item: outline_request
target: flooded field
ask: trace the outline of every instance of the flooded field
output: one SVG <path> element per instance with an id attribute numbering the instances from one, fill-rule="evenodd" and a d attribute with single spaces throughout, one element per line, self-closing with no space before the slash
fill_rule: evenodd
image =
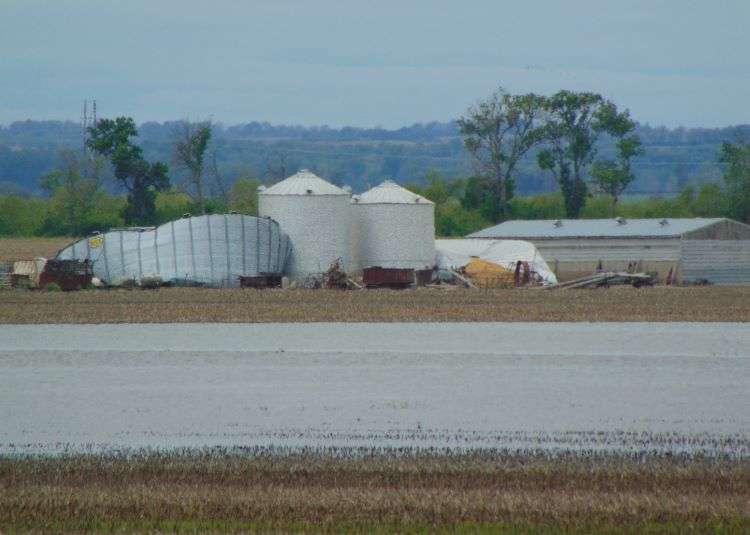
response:
<path id="1" fill-rule="evenodd" d="M 750 324 L 654 323 L 392 324 L 323 324 L 38 325 L 0 326 L 0 453 L 228 447 L 264 451 L 385 449 L 396 448 L 454 450 L 539 450 L 547 452 L 694 452 L 750 457 Z"/>

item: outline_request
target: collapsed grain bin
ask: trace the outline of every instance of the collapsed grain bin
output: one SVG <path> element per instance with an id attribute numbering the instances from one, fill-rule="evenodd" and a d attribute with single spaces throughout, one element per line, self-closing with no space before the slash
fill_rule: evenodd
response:
<path id="1" fill-rule="evenodd" d="M 532 271 L 538 275 L 542 282 L 549 284 L 555 284 L 559 282 L 541 254 L 531 242 L 518 240 L 439 239 L 435 241 L 437 267 L 443 270 L 457 270 L 464 269 L 471 261 L 476 259 L 499 266 L 512 275 L 519 261 L 527 263 Z"/>
<path id="2" fill-rule="evenodd" d="M 259 213 L 263 216 L 271 217 L 278 222 L 290 238 L 292 249 L 285 273 L 295 280 L 302 281 L 311 275 L 319 275 L 326 271 L 333 262 L 340 258 L 342 262 L 341 268 L 345 271 L 349 270 L 349 254 L 348 247 L 350 218 L 349 193 L 306 170 L 301 171 L 266 189 L 259 190 Z"/>
<path id="3" fill-rule="evenodd" d="M 404 188 L 389 179 L 352 200 L 353 213 L 358 230 L 358 268 L 377 266 L 388 268 L 404 268 L 419 269 L 430 268 L 435 265 L 434 227 L 434 205 L 431 201 Z"/>
<path id="4" fill-rule="evenodd" d="M 239 276 L 255 276 L 263 274 L 278 274 L 283 271 L 291 246 L 287 236 L 274 220 L 235 214 L 187 217 L 156 227 L 147 227 L 116 229 L 80 240 L 61 250 L 56 259 L 90 260 L 93 264 L 94 275 L 106 283 L 115 284 L 124 280 L 142 280 L 148 278 L 158 278 L 165 282 L 192 284 L 196 283 L 211 286 L 239 286 Z"/>

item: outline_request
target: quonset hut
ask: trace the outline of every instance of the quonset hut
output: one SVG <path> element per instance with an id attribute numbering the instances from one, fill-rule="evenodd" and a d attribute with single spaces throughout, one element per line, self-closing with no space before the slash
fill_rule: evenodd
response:
<path id="1" fill-rule="evenodd" d="M 560 280 L 568 280 L 592 274 L 601 262 L 603 270 L 625 270 L 631 262 L 644 272 L 656 272 L 662 280 L 672 271 L 678 282 L 708 281 L 719 284 L 750 283 L 750 225 L 723 218 L 665 219 L 618 219 L 510 221 L 470 234 L 468 238 L 527 240 L 537 247 Z"/>
<path id="2" fill-rule="evenodd" d="M 165 282 L 188 282 L 205 284 L 211 286 L 239 286 L 238 277 L 282 273 L 291 248 L 289 238 L 274 220 L 235 214 L 187 217 L 156 227 L 114 230 L 77 241 L 58 252 L 56 259 L 90 260 L 93 264 L 94 275 L 106 283 L 113 284 L 125 279 L 139 280 L 146 277 L 158 277 Z"/>
<path id="3" fill-rule="evenodd" d="M 334 261 L 341 258 L 344 271 L 349 270 L 349 253 L 348 249 L 350 217 L 350 193 L 330 183 L 307 170 L 301 171 L 266 189 L 259 190 L 259 212 L 261 216 L 270 217 L 279 223 L 291 240 L 292 249 L 285 274 L 301 282 L 308 276 L 325 272 Z"/>
<path id="4" fill-rule="evenodd" d="M 434 205 L 431 201 L 404 188 L 390 180 L 388 180 L 358 196 L 352 198 L 352 210 L 358 245 L 356 257 L 357 261 L 356 270 L 369 267 L 426 269 L 435 265 L 435 244 Z"/>

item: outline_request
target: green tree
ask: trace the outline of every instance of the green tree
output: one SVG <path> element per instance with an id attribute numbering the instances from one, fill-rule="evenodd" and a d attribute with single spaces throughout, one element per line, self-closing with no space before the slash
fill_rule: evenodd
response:
<path id="1" fill-rule="evenodd" d="M 191 213 L 193 206 L 191 198 L 183 192 L 174 188 L 170 188 L 156 193 L 155 201 L 156 223 L 161 224 L 181 218 L 185 213 Z"/>
<path id="2" fill-rule="evenodd" d="M 231 188 L 229 194 L 229 209 L 245 215 L 258 215 L 258 189 L 262 184 L 250 174 L 236 179 Z"/>
<path id="3" fill-rule="evenodd" d="M 186 119 L 179 122 L 174 131 L 174 147 L 173 160 L 177 168 L 187 172 L 187 183 L 183 190 L 193 199 L 199 214 L 206 214 L 206 207 L 204 189 L 204 172 L 206 151 L 211 137 L 212 129 L 210 121 L 192 123 Z"/>
<path id="4" fill-rule="evenodd" d="M 552 172 L 561 189 L 565 203 L 567 217 L 576 218 L 580 215 L 587 196 L 587 188 L 585 180 L 587 167 L 593 162 L 596 154 L 596 143 L 600 135 L 605 133 L 618 138 L 618 145 L 622 143 L 621 154 L 623 149 L 640 147 L 639 141 L 635 147 L 630 147 L 637 138 L 631 134 L 635 126 L 627 111 L 619 112 L 614 104 L 597 94 L 585 92 L 579 93 L 562 90 L 544 100 L 545 115 L 544 136 L 549 145 L 537 154 L 538 163 L 541 168 Z M 621 174 L 617 173 L 617 180 L 626 179 Z M 623 141 L 628 136 L 631 141 Z"/>
<path id="5" fill-rule="evenodd" d="M 750 224 L 750 143 L 740 142 L 733 143 L 724 142 L 721 147 L 719 161 L 725 165 L 725 170 L 723 176 L 726 185 L 729 202 L 729 210 L 731 217 Z"/>
<path id="6" fill-rule="evenodd" d="M 565 211 L 564 202 L 562 196 L 558 191 L 553 193 L 545 193 L 531 196 L 521 197 L 517 197 L 512 200 L 512 211 L 515 217 L 522 219 L 559 219 L 564 217 Z"/>
<path id="7" fill-rule="evenodd" d="M 485 219 L 491 222 L 495 222 L 497 215 L 497 208 L 500 202 L 498 196 L 498 191 L 493 182 L 485 178 L 476 176 L 467 178 L 464 194 L 461 200 L 462 206 L 468 210 L 478 210 Z M 510 209 L 511 213 L 516 214 L 513 210 L 513 202 L 518 198 L 510 199 Z"/>
<path id="8" fill-rule="evenodd" d="M 642 144 L 638 137 L 633 135 L 627 135 L 617 141 L 617 160 L 602 160 L 594 161 L 591 167 L 592 181 L 600 191 L 612 197 L 612 214 L 616 214 L 617 203 L 621 195 L 635 177 L 632 172 L 631 163 L 633 158 L 643 154 Z"/>
<path id="9" fill-rule="evenodd" d="M 435 224 L 437 236 L 446 237 L 454 237 L 463 236 L 488 226 L 492 223 L 486 219 L 476 210 L 468 210 L 463 207 L 459 199 L 451 198 L 445 202 L 436 206 L 435 213 Z"/>
<path id="10" fill-rule="evenodd" d="M 96 124 L 88 129 L 89 137 L 86 145 L 96 153 L 109 158 L 114 168 L 114 175 L 127 192 L 127 204 L 123 212 L 123 218 L 127 224 L 144 225 L 153 224 L 156 220 L 155 198 L 157 192 L 169 188 L 168 166 L 160 161 L 151 164 L 143 158 L 142 149 L 131 142 L 130 138 L 138 135 L 133 119 L 128 117 L 119 117 L 113 120 L 109 119 L 99 120 Z"/>
<path id="11" fill-rule="evenodd" d="M 460 118 L 457 122 L 460 132 L 464 139 L 464 145 L 472 157 L 475 167 L 477 176 L 491 183 L 495 191 L 497 202 L 492 214 L 492 220 L 499 221 L 507 219 L 510 213 L 509 200 L 513 197 L 514 185 L 513 173 L 520 159 L 542 139 L 543 129 L 538 126 L 537 120 L 543 108 L 544 98 L 533 94 L 519 95 L 511 95 L 501 88 L 487 98 L 468 110 L 466 116 Z"/>
<path id="12" fill-rule="evenodd" d="M 41 180 L 41 186 L 50 196 L 49 213 L 44 225 L 46 234 L 54 234 L 76 236 L 84 235 L 89 229 L 93 222 L 92 217 L 102 193 L 101 186 L 105 163 L 101 157 L 81 158 L 73 150 L 62 150 L 60 154 L 61 167 L 43 176 Z"/>
<path id="13" fill-rule="evenodd" d="M 44 199 L 34 198 L 26 198 L 16 195 L 9 195 L 0 197 L 0 236 L 31 236 L 40 233 L 46 215 L 47 203 Z"/>

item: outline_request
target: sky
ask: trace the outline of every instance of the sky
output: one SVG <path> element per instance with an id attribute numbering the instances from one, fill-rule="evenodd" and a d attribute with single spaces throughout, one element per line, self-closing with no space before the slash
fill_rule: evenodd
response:
<path id="1" fill-rule="evenodd" d="M 750 0 L 515 0 L 399 0 L 274 0 L 270 1 L 236 0 L 0 0 L 0 124 L 18 120 L 79 119 L 84 98 L 96 98 L 100 116 L 129 115 L 138 121 L 210 118 L 227 124 L 260 121 L 282 124 L 350 126 L 395 128 L 417 122 L 444 121 L 459 117 L 468 107 L 500 86 L 510 91 L 549 94 L 560 89 L 595 91 L 628 109 L 636 120 L 656 126 L 716 127 L 750 123 L 750 31 Z"/>

